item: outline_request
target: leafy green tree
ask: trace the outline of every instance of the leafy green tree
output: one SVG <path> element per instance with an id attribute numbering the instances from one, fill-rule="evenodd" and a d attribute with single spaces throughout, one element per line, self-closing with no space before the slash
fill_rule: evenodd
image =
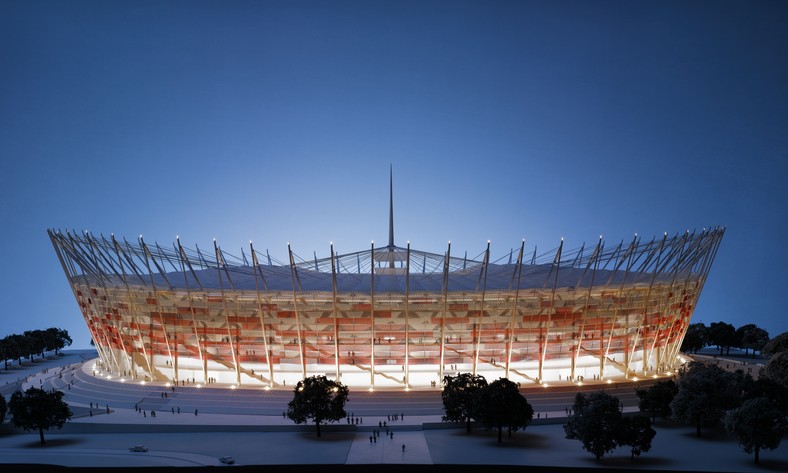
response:
<path id="1" fill-rule="evenodd" d="M 471 419 L 476 417 L 476 407 L 479 394 L 482 388 L 486 387 L 488 383 L 484 377 L 480 375 L 474 375 L 470 373 L 459 373 L 454 376 L 444 376 L 443 383 L 443 390 L 441 394 L 444 410 L 444 414 L 441 419 L 446 422 L 466 422 L 466 429 L 469 434 L 471 430 Z"/>
<path id="2" fill-rule="evenodd" d="M 722 355 L 724 350 L 729 354 L 730 347 L 736 344 L 736 331 L 733 325 L 723 322 L 710 323 L 709 330 L 709 340 L 712 345 L 716 345 L 720 351 L 720 355 Z"/>
<path id="3" fill-rule="evenodd" d="M 740 399 L 742 379 L 735 373 L 727 372 L 715 364 L 699 362 L 690 362 L 681 372 L 677 382 L 678 390 L 670 406 L 673 418 L 678 421 L 696 426 L 697 437 L 701 437 L 701 426 L 710 427 L 718 424 L 726 410 L 736 407 Z"/>
<path id="4" fill-rule="evenodd" d="M 701 323 L 690 324 L 682 341 L 681 350 L 686 353 L 694 353 L 708 345 L 709 341 L 708 327 Z"/>
<path id="5" fill-rule="evenodd" d="M 480 423 L 487 429 L 492 428 L 497 429 L 498 443 L 502 443 L 502 430 L 506 426 L 509 436 L 514 431 L 525 429 L 532 420 L 534 412 L 532 407 L 527 400 L 519 391 L 517 384 L 505 378 L 501 378 L 482 388 L 479 393 L 476 412 Z"/>
<path id="6" fill-rule="evenodd" d="M 783 332 L 773 338 L 766 344 L 762 350 L 762 355 L 766 357 L 770 357 L 779 352 L 788 351 L 788 332 Z"/>
<path id="7" fill-rule="evenodd" d="M 45 445 L 44 431 L 54 427 L 61 428 L 72 417 L 72 413 L 67 403 L 63 399 L 64 393 L 53 389 L 49 391 L 36 388 L 30 388 L 25 391 L 17 391 L 12 394 L 9 404 L 9 408 L 14 425 L 27 431 L 38 430 L 41 444 Z"/>
<path id="8" fill-rule="evenodd" d="M 629 446 L 631 449 L 631 456 L 630 460 L 633 461 L 635 456 L 639 456 L 643 452 L 648 452 L 651 447 L 651 442 L 657 432 L 651 427 L 651 422 L 647 416 L 638 414 L 633 416 L 622 417 L 617 436 L 617 445 L 622 446 Z"/>
<path id="9" fill-rule="evenodd" d="M 670 405 L 678 391 L 676 383 L 672 380 L 665 380 L 652 385 L 646 389 L 637 389 L 636 394 L 639 399 L 639 408 L 640 412 L 645 413 L 651 416 L 652 423 L 656 422 L 656 417 L 658 416 L 664 419 L 671 417 L 671 410 Z"/>
<path id="10" fill-rule="evenodd" d="M 765 367 L 760 370 L 759 377 L 764 377 L 773 381 L 787 388 L 788 388 L 788 351 L 784 351 L 776 354 L 771 357 Z"/>
<path id="11" fill-rule="evenodd" d="M 745 355 L 747 355 L 749 350 L 753 350 L 752 356 L 755 357 L 755 351 L 762 350 L 769 341 L 769 337 L 768 332 L 758 327 L 754 324 L 747 324 L 737 329 L 735 333 L 736 341 L 739 348 L 745 349 Z"/>
<path id="12" fill-rule="evenodd" d="M 738 408 L 727 411 L 723 419 L 723 423 L 727 432 L 735 437 L 746 453 L 755 453 L 754 463 L 759 464 L 759 453 L 761 449 L 773 450 L 778 447 L 783 436 L 788 430 L 785 414 L 765 397 L 760 397 L 753 399 L 747 400 Z"/>
<path id="13" fill-rule="evenodd" d="M 594 455 L 597 460 L 601 459 L 605 454 L 616 448 L 621 419 L 621 405 L 618 398 L 602 391 L 598 391 L 587 395 L 579 392 L 576 396 L 572 413 L 568 418 L 564 428 L 567 438 L 581 441 L 584 449 Z"/>
<path id="14" fill-rule="evenodd" d="M 324 422 L 334 422 L 346 417 L 346 413 L 344 407 L 348 397 L 348 388 L 339 382 L 329 379 L 324 376 L 311 376 L 297 383 L 294 389 L 294 396 L 288 405 L 287 416 L 297 424 L 306 423 L 311 419 L 316 425 L 317 437 L 321 436 L 320 424 Z"/>

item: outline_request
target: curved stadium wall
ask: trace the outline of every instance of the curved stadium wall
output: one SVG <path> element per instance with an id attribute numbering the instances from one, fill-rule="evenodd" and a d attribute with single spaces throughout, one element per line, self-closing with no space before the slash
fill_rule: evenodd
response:
<path id="1" fill-rule="evenodd" d="M 322 374 L 351 386 L 406 388 L 439 385 L 443 376 L 461 372 L 481 374 L 489 379 L 505 377 L 522 384 L 661 375 L 678 365 L 678 352 L 725 228 L 707 230 L 607 246 L 602 239 L 595 245 L 567 251 L 562 243 L 547 254 L 525 254 L 524 245 L 499 260 L 490 262 L 489 245 L 477 258 L 451 256 L 451 245 L 443 255 L 393 245 L 340 255 L 304 260 L 288 249 L 289 262 L 278 262 L 250 247 L 234 257 L 215 244 L 210 251 L 186 249 L 178 239 L 170 249 L 147 243 L 140 237 L 136 242 L 49 230 L 50 237 L 104 366 L 133 379 L 181 383 L 218 382 L 269 387 L 295 383 L 306 376 Z"/>

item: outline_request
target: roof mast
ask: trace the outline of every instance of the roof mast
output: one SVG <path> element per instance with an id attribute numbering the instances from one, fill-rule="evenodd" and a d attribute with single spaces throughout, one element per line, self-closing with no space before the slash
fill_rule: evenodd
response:
<path id="1" fill-rule="evenodd" d="M 394 238 L 393 215 L 393 165 L 390 164 L 390 201 L 389 224 L 389 235 L 388 246 L 391 250 L 394 246 Z"/>

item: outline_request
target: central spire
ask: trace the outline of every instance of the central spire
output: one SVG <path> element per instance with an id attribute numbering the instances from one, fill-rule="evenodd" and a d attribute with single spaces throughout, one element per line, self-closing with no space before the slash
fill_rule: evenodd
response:
<path id="1" fill-rule="evenodd" d="M 394 235 L 393 204 L 393 165 L 390 164 L 390 201 L 389 224 L 389 234 L 388 247 L 393 249 L 394 245 Z"/>

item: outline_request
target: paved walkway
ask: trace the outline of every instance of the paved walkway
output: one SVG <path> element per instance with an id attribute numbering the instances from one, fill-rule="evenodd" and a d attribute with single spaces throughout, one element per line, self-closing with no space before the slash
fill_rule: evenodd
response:
<path id="1" fill-rule="evenodd" d="M 357 432 L 347 457 L 346 464 L 377 464 L 381 463 L 400 464 L 433 464 L 432 459 L 423 431 L 392 431 L 393 437 L 385 436 L 385 429 L 375 441 L 370 432 Z"/>
<path id="2" fill-rule="evenodd" d="M 385 413 L 408 407 L 397 404 L 397 396 L 357 394 L 353 408 L 364 415 L 362 425 L 334 424 L 325 427 L 321 440 L 316 438 L 313 426 L 295 426 L 281 415 L 281 407 L 291 395 L 289 391 L 269 392 L 215 388 L 203 390 L 180 388 L 164 400 L 161 386 L 122 385 L 96 377 L 81 362 L 92 357 L 89 352 L 68 352 L 63 356 L 0 373 L 0 390 L 7 396 L 19 387 L 58 386 L 70 395 L 75 417 L 60 430 L 46 432 L 47 446 L 39 448 L 37 432 L 0 435 L 0 463 L 48 463 L 74 467 L 220 466 L 219 456 L 232 455 L 239 465 L 277 465 L 302 464 L 339 465 L 410 465 L 411 470 L 420 465 L 509 465 L 574 468 L 600 467 L 626 469 L 633 465 L 624 449 L 618 449 L 597 463 L 576 441 L 564 439 L 562 424 L 564 412 L 556 408 L 575 395 L 571 387 L 545 394 L 539 419 L 524 432 L 520 432 L 498 444 L 493 433 L 477 429 L 469 436 L 464 429 L 440 424 L 440 410 L 428 396 L 416 398 L 420 412 L 432 412 L 424 415 L 407 414 L 401 420 L 390 420 Z M 736 472 L 788 471 L 788 439 L 775 451 L 761 452 L 761 465 L 755 469 L 751 456 L 744 453 L 734 440 L 719 432 L 706 432 L 703 439 L 694 438 L 694 429 L 662 422 L 652 450 L 636 460 L 637 469 L 665 471 L 703 471 Z M 188 405 L 196 399 L 208 405 L 196 415 L 184 409 L 178 414 L 175 405 Z M 249 414 L 251 406 L 263 403 L 271 414 Z M 132 453 L 127 448 L 140 443 L 150 447 L 148 452 Z M 144 393 L 145 414 L 133 408 L 140 401 L 140 393 Z M 371 431 L 380 430 L 380 436 L 370 444 Z M 377 427 L 385 421 L 394 438 L 386 435 L 386 427 Z M 155 404 L 157 417 L 148 415 Z M 621 390 L 633 390 L 631 385 Z"/>

